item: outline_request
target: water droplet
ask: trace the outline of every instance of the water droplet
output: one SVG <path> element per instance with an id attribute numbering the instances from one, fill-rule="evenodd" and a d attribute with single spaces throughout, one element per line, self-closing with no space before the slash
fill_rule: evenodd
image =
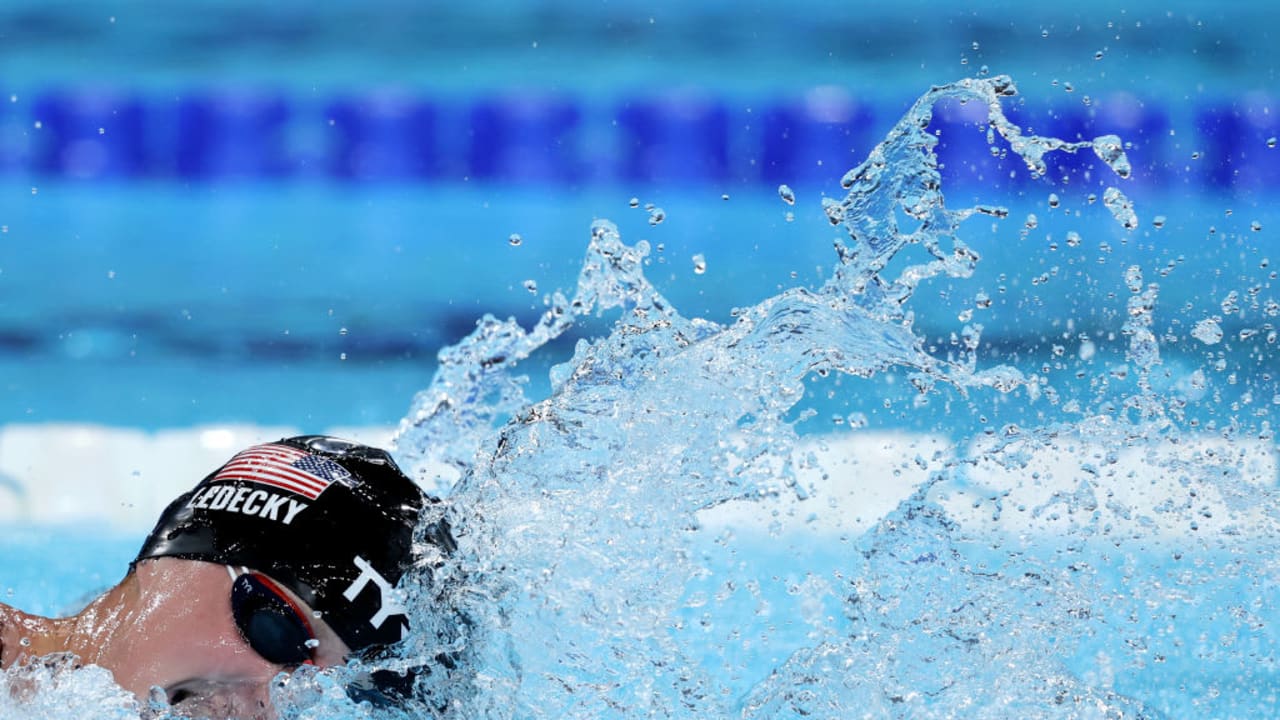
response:
<path id="1" fill-rule="evenodd" d="M 1117 135 L 1104 135 L 1094 139 L 1092 146 L 1097 156 L 1110 166 L 1117 175 L 1122 178 L 1129 178 L 1132 172 L 1132 167 L 1124 150 L 1122 140 Z"/>
<path id="2" fill-rule="evenodd" d="M 342 326 L 339 330 L 339 335 L 341 336 L 345 336 L 349 333 L 348 328 Z"/>
<path id="3" fill-rule="evenodd" d="M 1097 198 L 1096 194 L 1090 193 L 1086 199 L 1088 204 L 1093 204 L 1096 202 Z"/>
<path id="4" fill-rule="evenodd" d="M 107 278 L 109 279 L 113 279 L 117 276 L 114 270 L 108 270 L 107 273 Z"/>
<path id="5" fill-rule="evenodd" d="M 1202 154 L 1198 151 L 1194 151 L 1191 155 L 1191 159 L 1196 160 L 1200 159 L 1201 155 Z"/>
<path id="6" fill-rule="evenodd" d="M 23 647 L 30 647 L 32 640 L 28 637 L 22 637 L 18 643 Z"/>
<path id="7" fill-rule="evenodd" d="M 320 646 L 320 642 L 317 638 L 310 638 L 304 643 L 307 648 L 314 649 Z"/>
<path id="8" fill-rule="evenodd" d="M 700 275 L 706 273 L 706 262 L 703 253 L 699 253 L 694 255 L 692 259 L 693 263 L 693 269 L 695 273 Z"/>
<path id="9" fill-rule="evenodd" d="M 648 221 L 650 225 L 657 225 L 661 223 L 665 220 L 665 211 L 661 208 L 655 207 L 650 210 L 650 216 Z"/>
<path id="10" fill-rule="evenodd" d="M 780 198 L 789 205 L 794 205 L 795 199 L 794 191 L 786 184 L 781 184 L 778 188 L 778 193 Z"/>
<path id="11" fill-rule="evenodd" d="M 971 46 L 973 51 L 978 51 L 980 48 L 979 42 L 977 41 L 973 41 Z"/>
<path id="12" fill-rule="evenodd" d="M 1025 230 L 1032 230 L 1038 227 L 1038 217 L 1034 214 L 1028 214 L 1028 215 L 1024 223 Z"/>
<path id="13" fill-rule="evenodd" d="M 1139 224 L 1138 217 L 1134 211 L 1132 203 L 1118 188 L 1108 187 L 1104 192 L 1103 203 L 1111 212 L 1113 216 L 1119 222 L 1128 230 L 1135 230 Z"/>
<path id="14" fill-rule="evenodd" d="M 538 290 L 537 286 L 536 281 L 531 279 L 523 281 L 523 286 L 526 290 L 532 294 L 537 294 Z"/>
<path id="15" fill-rule="evenodd" d="M 1252 231 L 1257 232 L 1261 230 L 1262 226 L 1260 222 L 1256 220 L 1252 221 L 1250 226 Z"/>
<path id="16" fill-rule="evenodd" d="M 1078 351 L 1078 357 L 1083 361 L 1090 361 L 1096 354 L 1096 345 L 1090 340 L 1087 339 L 1082 342 Z"/>
<path id="17" fill-rule="evenodd" d="M 985 309 L 990 308 L 992 304 L 992 300 L 987 293 L 979 291 L 975 297 L 975 305 L 979 308 Z"/>
<path id="18" fill-rule="evenodd" d="M 38 120 L 34 121 L 33 125 L 35 129 L 41 129 L 42 127 L 42 122 L 43 121 Z"/>
<path id="19" fill-rule="evenodd" d="M 722 200 L 727 201 L 730 199 L 730 195 L 728 193 L 724 193 L 721 197 Z"/>
<path id="20" fill-rule="evenodd" d="M 632 208 L 637 208 L 640 204 L 640 200 L 636 197 L 632 197 L 629 202 L 629 206 Z"/>
<path id="21" fill-rule="evenodd" d="M 1049 31 L 1046 29 L 1042 29 L 1041 36 L 1043 38 L 1048 38 L 1049 36 Z"/>
<path id="22" fill-rule="evenodd" d="M 37 195 L 38 193 L 38 188 L 36 187 L 32 187 L 31 190 L 31 194 L 33 195 Z"/>
<path id="23" fill-rule="evenodd" d="M 787 211 L 784 216 L 784 220 L 789 223 L 794 221 L 795 217 L 793 211 Z"/>
<path id="24" fill-rule="evenodd" d="M 1104 55 L 1103 51 L 1099 50 L 1100 51 L 1096 51 L 1094 57 L 1095 61 L 1100 60 L 1102 59 Z"/>
<path id="25" fill-rule="evenodd" d="M 105 133 L 105 128 L 103 127 L 99 127 L 98 130 L 98 134 L 100 135 L 104 135 Z"/>
<path id="26" fill-rule="evenodd" d="M 1240 309 L 1239 302 L 1240 297 L 1239 293 L 1235 291 L 1230 291 L 1220 304 L 1220 308 L 1225 315 L 1232 315 L 1238 313 Z"/>
<path id="27" fill-rule="evenodd" d="M 1060 203 L 1059 196 L 1055 193 L 1051 193 L 1048 198 L 1048 206 L 1051 208 L 1055 208 L 1059 207 Z"/>
<path id="28" fill-rule="evenodd" d="M 512 247 L 521 245 L 522 241 L 522 236 L 517 233 L 512 233 L 508 239 L 509 245 L 514 246 Z"/>
<path id="29" fill-rule="evenodd" d="M 1277 145 L 1277 137 L 1269 137 L 1266 142 L 1268 148 L 1275 148 Z"/>
<path id="30" fill-rule="evenodd" d="M 1074 91 L 1074 88 L 1072 82 L 1064 82 L 1063 87 L 1065 91 L 1069 93 Z"/>
<path id="31" fill-rule="evenodd" d="M 1136 293 L 1141 291 L 1142 287 L 1143 278 L 1140 266 L 1134 265 L 1127 268 L 1125 272 L 1125 281 L 1127 286 L 1130 291 Z"/>
<path id="32" fill-rule="evenodd" d="M 1202 369 L 1196 369 L 1189 378 L 1190 384 L 1193 389 L 1202 390 L 1207 387 L 1207 380 Z"/>
<path id="33" fill-rule="evenodd" d="M 1190 334 L 1194 337 L 1207 345 L 1212 345 L 1220 342 L 1223 336 L 1223 331 L 1215 320 L 1208 318 L 1197 322 Z"/>
<path id="34" fill-rule="evenodd" d="M 1164 227 L 1167 221 L 1166 217 L 1162 215 L 1157 215 L 1152 219 L 1152 224 L 1156 229 L 1160 229 Z"/>
<path id="35" fill-rule="evenodd" d="M 347 360 L 347 353 L 343 352 L 341 353 L 340 354 L 339 358 L 342 362 Z"/>

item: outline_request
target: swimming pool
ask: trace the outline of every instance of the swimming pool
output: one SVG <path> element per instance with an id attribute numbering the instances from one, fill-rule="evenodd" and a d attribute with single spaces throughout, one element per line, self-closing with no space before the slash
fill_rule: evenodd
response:
<path id="1" fill-rule="evenodd" d="M 6 389 L 0 450 L 8 559 L 47 551 L 59 564 L 16 562 L 3 575 L 17 605 L 56 613 L 116 578 L 156 509 L 243 444 L 306 429 L 389 438 L 402 418 L 399 451 L 431 487 L 454 493 L 460 520 L 484 510 L 465 545 L 453 598 L 481 623 L 466 645 L 472 673 L 445 690 L 465 717 L 830 716 L 1260 717 L 1275 709 L 1274 415 L 1273 184 L 1280 175 L 1270 44 L 1255 39 L 1274 13 L 1263 5 L 1208 11 L 1084 7 L 1072 14 L 992 8 L 972 16 L 915 4 L 862 17 L 811 3 L 779 8 L 621 4 L 536 11 L 482 3 L 436 13 L 390 4 L 365 21 L 386 47 L 359 40 L 352 7 L 310 14 L 209 5 L 202 19 L 26 10 L 6 15 L 6 37 L 37 32 L 15 60 L 0 121 L 4 189 L 0 311 Z M 1123 139 L 1132 177 L 1119 177 L 1092 152 L 1049 154 L 1046 179 L 1032 179 L 1006 139 L 988 145 L 986 103 L 940 100 L 932 116 L 946 208 L 999 204 L 1008 216 L 968 219 L 959 237 L 982 258 L 973 266 L 943 232 L 936 257 L 918 243 L 888 253 L 848 314 L 827 316 L 816 299 L 839 277 L 832 239 L 859 250 L 821 202 L 846 198 L 841 182 L 931 84 L 1010 71 L 1022 93 L 1002 100 L 1012 122 L 1072 142 L 1114 132 Z M 503 362 L 466 396 L 478 424 L 412 400 L 438 369 L 435 350 L 463 338 L 485 312 L 532 327 L 560 289 L 572 294 L 589 243 L 588 261 L 630 256 L 653 287 L 622 270 L 597 301 L 625 307 L 582 316 L 513 369 Z M 515 452 L 491 457 L 499 421 L 522 410 L 493 398 L 508 372 L 531 375 L 522 397 L 580 429 L 572 442 L 525 422 L 504 431 Z M 914 229 L 911 208 L 929 204 L 908 181 L 917 153 L 887 163 L 884 188 L 852 190 L 905 208 L 882 216 Z M 1139 222 L 1130 230 L 1112 214 L 1111 186 L 1131 197 Z M 513 15 L 500 33 L 461 33 L 498 8 Z M 792 327 L 795 347 L 745 327 Z M 182 38 L 187 52 L 164 56 L 164 38 Z M 679 315 L 653 311 L 655 289 Z M 859 226 L 861 242 L 893 235 Z M 307 712 L 356 713 L 338 704 Z M 636 320 L 638 306 L 664 322 Z"/>

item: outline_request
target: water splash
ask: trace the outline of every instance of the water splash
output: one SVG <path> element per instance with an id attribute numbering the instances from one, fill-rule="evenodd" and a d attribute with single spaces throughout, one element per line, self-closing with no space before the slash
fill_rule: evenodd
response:
<path id="1" fill-rule="evenodd" d="M 487 718 L 714 717 L 1062 717 L 1255 716 L 1278 705 L 1274 589 L 1280 584 L 1275 447 L 1270 428 L 1232 423 L 1205 434 L 1186 432 L 1161 348 L 1160 289 L 1139 264 L 1110 279 L 1124 312 L 1109 330 L 1125 338 L 1124 363 L 1136 369 L 1137 392 L 1116 405 L 1067 402 L 1080 421 L 966 429 L 965 440 L 874 435 L 864 414 L 847 417 L 848 437 L 801 438 L 792 419 L 813 379 L 839 376 L 878 393 L 901 377 L 923 398 L 946 391 L 1030 404 L 1049 389 L 1045 379 L 985 360 L 981 325 L 963 320 L 950 346 L 934 347 L 915 327 L 916 293 L 933 280 L 970 278 L 981 260 L 960 233 L 973 217 L 1006 218 L 1000 205 L 946 206 L 929 126 L 934 104 L 946 99 L 983 104 L 994 142 L 1005 142 L 1034 176 L 1045 176 L 1047 153 L 1090 150 L 1123 179 L 1132 170 L 1115 135 L 1074 143 L 1027 134 L 1006 118 L 1000 104 L 1016 92 L 1007 77 L 937 86 L 924 95 L 861 164 L 844 176 L 845 198 L 823 201 L 826 217 L 843 230 L 832 275 L 817 289 L 794 287 L 737 312 L 727 325 L 681 315 L 643 274 L 648 243 L 626 244 L 612 223 L 594 222 L 575 292 L 547 295 L 545 312 L 530 329 L 486 315 L 464 341 L 443 351 L 433 384 L 417 396 L 398 433 L 398 459 L 427 486 L 450 497 L 426 522 L 450 521 L 459 546 L 448 558 L 429 542 L 404 590 L 416 630 L 398 655 L 378 667 L 422 670 L 412 717 Z M 282 678 L 273 695 L 286 718 L 386 717 L 345 698 L 340 669 Z M 530 400 L 519 365 L 583 318 L 607 312 L 617 315 L 611 334 L 579 341 L 571 358 L 552 369 L 550 395 Z M 1108 189 L 1103 202 L 1125 229 L 1138 222 L 1127 198 Z M 1080 340 L 1078 356 L 1085 365 L 1104 353 L 1102 336 Z M 1202 343 L 1225 337 L 1215 323 L 1190 333 Z M 1210 379 L 1198 368 L 1188 384 L 1203 394 Z M 924 262 L 906 262 L 909 247 L 923 250 Z M 1241 310 L 1228 295 L 1223 315 Z M 114 696 L 90 693 L 109 708 Z M 871 509 L 873 496 L 894 509 Z"/>
<path id="2" fill-rule="evenodd" d="M 745 699 L 743 718 L 816 717 L 1002 718 L 1015 717 L 1068 718 L 1116 718 L 1153 717 L 1140 703 L 1105 688 L 1093 687 L 1074 676 L 1044 639 L 1051 636 L 1061 646 L 1084 632 L 1080 618 L 1092 605 L 1081 582 L 1068 570 L 1034 563 L 999 561 L 975 568 L 972 548 L 963 549 L 958 526 L 944 510 L 927 498 L 927 488 L 913 495 L 862 540 L 849 573 L 844 608 L 853 630 L 845 637 L 828 637 L 816 646 L 798 651 Z M 1034 613 L 1015 611 L 1028 605 L 1037 609 Z"/>
<path id="3" fill-rule="evenodd" d="M 496 425 L 527 404 L 522 379 L 512 371 L 533 352 L 566 332 L 577 318 L 624 306 L 659 316 L 674 316 L 674 311 L 644 277 L 640 267 L 650 248 L 644 241 L 631 248 L 621 244 L 615 227 L 605 220 L 594 224 L 576 292 L 571 300 L 557 292 L 548 297 L 548 307 L 532 330 L 526 331 L 513 319 L 500 320 L 490 315 L 482 316 L 475 330 L 457 344 L 443 349 L 438 355 L 438 370 L 430 386 L 413 398 L 412 407 L 398 428 L 399 455 L 426 485 L 439 485 L 441 468 L 462 472 L 470 468 L 477 453 L 491 450 L 484 446 Z"/>
<path id="4" fill-rule="evenodd" d="M 135 720 L 141 711 L 140 704 L 134 696 L 114 683 L 110 673 L 101 668 L 92 666 L 81 668 L 74 657 L 55 655 L 8 669 L 0 674 L 0 716 L 8 718 L 102 718 L 106 720 Z"/>
<path id="5" fill-rule="evenodd" d="M 774 599 L 756 574 L 767 570 L 733 558 L 745 546 L 732 533 L 708 539 L 699 529 L 706 510 L 739 501 L 810 503 L 814 488 L 798 479 L 816 462 L 787 418 L 812 375 L 872 378 L 890 369 L 904 371 L 921 394 L 944 382 L 961 392 L 1024 390 L 1034 400 L 1042 383 L 1009 366 L 979 367 L 980 325 L 961 327 L 959 354 L 936 356 L 914 330 L 909 301 L 921 283 L 936 277 L 967 278 L 980 258 L 959 236 L 960 225 L 976 215 L 1007 217 L 1001 206 L 946 207 L 929 125 L 933 105 L 946 98 L 986 104 L 990 125 L 1035 176 L 1044 176 L 1047 152 L 1091 149 L 1122 178 L 1130 173 L 1121 142 L 1112 135 L 1078 143 L 1025 134 L 1004 116 L 1000 102 L 1017 92 L 1007 77 L 938 86 L 922 97 L 863 162 L 843 177 L 844 199 L 823 201 L 826 216 L 848 234 L 836 247 L 839 265 L 819 289 L 792 288 L 739 311 L 729 326 L 681 316 L 642 276 L 646 244 L 628 247 L 610 223 L 596 223 L 574 301 L 554 298 L 542 320 L 528 333 L 490 318 L 443 359 L 439 378 L 418 400 L 400 434 L 400 452 L 412 462 L 439 456 L 464 471 L 450 498 L 460 549 L 433 574 L 431 602 L 419 602 L 421 633 L 409 652 L 421 658 L 451 652 L 463 662 L 429 675 L 423 688 L 462 717 L 779 716 L 881 711 L 888 716 L 952 716 L 979 708 L 993 716 L 1051 707 L 1057 717 L 1117 717 L 1150 715 L 1141 704 L 1069 667 L 1069 660 L 1096 630 L 1083 607 L 1097 578 L 1050 557 L 1033 560 L 996 553 L 975 565 L 983 545 L 940 504 L 968 483 L 966 469 L 981 461 L 1015 465 L 1022 457 L 1008 445 L 951 461 L 830 571 L 817 564 L 804 582 L 788 583 L 787 596 L 801 596 L 808 629 L 801 644 L 787 644 L 769 619 Z M 621 310 L 611 335 L 579 342 L 572 358 L 553 370 L 551 396 L 516 410 L 512 364 L 592 308 Z M 1128 275 L 1130 360 L 1146 373 L 1160 362 L 1151 317 L 1158 291 L 1135 270 Z M 791 659 L 758 676 L 720 649 L 726 641 L 752 652 L 744 635 L 791 648 Z M 911 244 L 924 248 L 930 259 L 886 274 L 896 256 Z M 729 609 L 745 588 L 755 612 L 735 616 Z M 452 622 L 435 620 L 431 607 L 450 607 Z M 697 587 L 715 580 L 714 603 Z M 494 422 L 514 412 L 512 420 L 492 434 Z M 498 401 L 457 413 L 486 396 Z"/>
<path id="6" fill-rule="evenodd" d="M 1222 340 L 1224 334 L 1217 321 L 1211 318 L 1206 318 L 1196 323 L 1191 332 L 1193 337 L 1207 345 L 1212 345 L 1216 344 Z"/>
<path id="7" fill-rule="evenodd" d="M 787 184 L 783 184 L 778 187 L 778 193 L 781 200 L 788 205 L 794 205 L 796 200 L 794 191 Z"/>
<path id="8" fill-rule="evenodd" d="M 1104 191 L 1103 204 L 1109 209 L 1116 220 L 1128 230 L 1135 230 L 1139 225 L 1139 220 L 1128 197 L 1116 187 L 1109 187 Z"/>

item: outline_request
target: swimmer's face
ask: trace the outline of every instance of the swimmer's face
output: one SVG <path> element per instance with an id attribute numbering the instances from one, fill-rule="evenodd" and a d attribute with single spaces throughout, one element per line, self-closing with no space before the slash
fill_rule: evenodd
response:
<path id="1" fill-rule="evenodd" d="M 111 669 L 118 684 L 144 699 L 154 686 L 164 690 L 171 704 L 187 715 L 247 718 L 272 717 L 268 685 L 278 674 L 294 667 L 266 659 L 248 644 L 234 621 L 231 601 L 233 577 L 223 565 L 161 557 L 137 564 L 138 595 L 130 618 L 98 618 L 103 625 L 116 624 L 95 663 Z M 298 597 L 281 588 L 304 614 L 314 638 L 311 661 L 321 667 L 341 664 L 349 649 Z"/>

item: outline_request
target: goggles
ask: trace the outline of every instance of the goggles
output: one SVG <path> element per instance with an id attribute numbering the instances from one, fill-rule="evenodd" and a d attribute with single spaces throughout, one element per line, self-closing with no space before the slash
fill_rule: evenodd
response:
<path id="1" fill-rule="evenodd" d="M 286 591 L 266 575 L 243 568 L 226 568 L 232 577 L 231 608 L 235 623 L 243 639 L 258 655 L 273 664 L 291 668 L 306 664 L 314 664 L 314 648 L 319 645 L 304 609 L 292 600 Z M 357 702 L 366 701 L 377 707 L 396 707 L 413 696 L 414 683 L 419 673 L 429 671 L 418 669 L 405 671 L 375 670 L 360 674 L 347 688 L 347 694 Z M 355 655 L 363 661 L 377 663 L 385 649 L 370 648 Z M 444 655 L 437 658 L 447 669 L 455 667 L 451 657 Z"/>
<path id="2" fill-rule="evenodd" d="M 236 625 L 245 642 L 261 657 L 273 664 L 289 667 L 314 663 L 314 649 L 318 643 L 305 613 L 280 586 L 263 574 L 246 570 L 236 575 L 233 569 L 227 568 L 233 577 L 231 593 L 231 610 Z"/>

